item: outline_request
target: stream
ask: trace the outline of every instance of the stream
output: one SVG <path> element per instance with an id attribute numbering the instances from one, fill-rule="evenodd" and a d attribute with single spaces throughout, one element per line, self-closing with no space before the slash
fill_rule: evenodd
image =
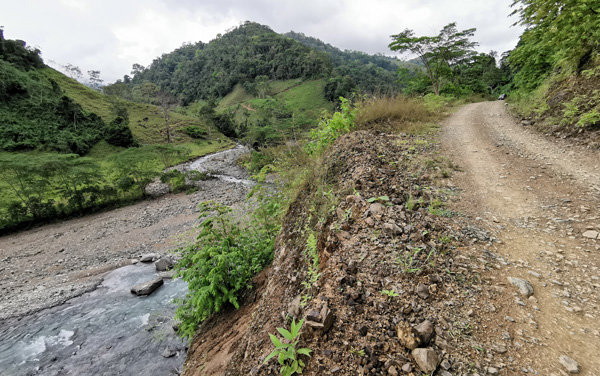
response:
<path id="1" fill-rule="evenodd" d="M 187 284 L 181 280 L 164 279 L 164 284 L 150 295 L 139 297 L 129 292 L 132 286 L 152 279 L 156 274 L 155 265 L 138 263 L 116 269 L 105 275 L 102 283 L 93 291 L 67 301 L 63 304 L 24 316 L 0 321 L 0 376 L 17 375 L 179 375 L 187 353 L 187 342 L 179 338 L 173 329 L 173 318 L 176 306 L 171 302 L 176 298 L 184 297 L 187 291 Z M 193 162 L 182 165 L 181 168 L 212 172 L 224 184 L 242 184 L 247 187 L 255 183 L 247 179 L 247 172 L 235 164 L 235 160 L 248 149 L 238 147 L 203 157 Z M 216 180 L 203 189 L 223 189 Z"/>

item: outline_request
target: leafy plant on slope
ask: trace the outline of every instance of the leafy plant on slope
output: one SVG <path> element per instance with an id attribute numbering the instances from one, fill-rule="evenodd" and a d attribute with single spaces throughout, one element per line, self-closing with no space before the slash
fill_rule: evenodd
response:
<path id="1" fill-rule="evenodd" d="M 284 376 L 289 376 L 296 373 L 301 374 L 305 366 L 304 362 L 297 357 L 300 355 L 310 356 L 312 350 L 305 348 L 295 349 L 299 342 L 298 338 L 304 321 L 303 319 L 296 323 L 294 318 L 291 325 L 291 332 L 283 328 L 277 328 L 277 331 L 290 343 L 285 343 L 279 340 L 275 335 L 269 334 L 271 341 L 275 345 L 275 349 L 265 358 L 264 363 L 266 363 L 273 357 L 278 356 L 278 361 L 281 366 L 280 373 Z"/>

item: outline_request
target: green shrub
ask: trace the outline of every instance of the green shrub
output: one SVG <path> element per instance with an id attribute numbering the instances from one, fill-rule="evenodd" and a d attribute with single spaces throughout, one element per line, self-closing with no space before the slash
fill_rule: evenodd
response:
<path id="1" fill-rule="evenodd" d="M 340 96 L 340 111 L 334 113 L 331 119 L 323 119 L 315 129 L 311 130 L 310 134 L 311 142 L 307 146 L 307 151 L 309 154 L 320 153 L 330 145 L 340 136 L 351 131 L 355 126 L 354 121 L 359 108 L 353 108 L 348 100 Z"/>
<path id="2" fill-rule="evenodd" d="M 238 295 L 248 287 L 252 277 L 272 261 L 275 236 L 273 229 L 266 228 L 261 220 L 252 221 L 251 228 L 242 228 L 232 217 L 230 207 L 215 202 L 205 202 L 200 205 L 200 218 L 206 218 L 200 227 L 201 231 L 194 243 L 181 250 L 181 260 L 176 264 L 177 274 L 188 282 L 189 292 L 185 298 L 176 301 L 179 305 L 176 311 L 176 317 L 180 322 L 179 335 L 192 338 L 199 324 L 228 303 L 239 309 Z"/>
<path id="3" fill-rule="evenodd" d="M 188 126 L 184 128 L 183 127 L 183 131 L 189 135 L 191 137 L 195 139 L 206 139 L 207 137 L 207 132 L 201 128 L 197 126 Z"/>

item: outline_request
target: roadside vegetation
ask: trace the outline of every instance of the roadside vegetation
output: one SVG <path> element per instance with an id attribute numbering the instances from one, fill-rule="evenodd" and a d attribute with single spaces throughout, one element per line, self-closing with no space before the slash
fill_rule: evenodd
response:
<path id="1" fill-rule="evenodd" d="M 567 0 L 552 2 L 545 0 L 515 0 L 513 15 L 517 17 L 516 23 L 527 27 L 515 49 L 510 52 L 507 59 L 513 75 L 509 88 L 513 91 L 508 97 L 517 112 L 544 131 L 578 134 L 587 131 L 597 130 L 600 123 L 600 96 L 598 90 L 600 82 L 600 25 L 599 8 L 597 2 L 588 0 L 581 1 Z"/>

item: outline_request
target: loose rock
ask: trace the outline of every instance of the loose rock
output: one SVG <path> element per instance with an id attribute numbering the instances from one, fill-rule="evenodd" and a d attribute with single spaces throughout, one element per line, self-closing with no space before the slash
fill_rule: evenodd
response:
<path id="1" fill-rule="evenodd" d="M 172 269 L 174 265 L 173 262 L 170 257 L 163 257 L 155 263 L 156 270 L 160 272 L 162 271 L 166 271 Z"/>
<path id="2" fill-rule="evenodd" d="M 163 284 L 163 279 L 160 277 L 156 277 L 149 281 L 136 285 L 131 288 L 131 293 L 138 295 L 138 296 L 151 294 L 151 293 Z"/>
<path id="3" fill-rule="evenodd" d="M 569 373 L 573 374 L 577 374 L 580 372 L 579 365 L 576 361 L 569 357 L 565 355 L 561 355 L 563 356 L 560 356 L 559 361 L 566 369 Z"/>
<path id="4" fill-rule="evenodd" d="M 508 277 L 509 282 L 517 287 L 519 291 L 519 293 L 526 297 L 532 296 L 534 294 L 534 290 L 533 287 L 530 282 L 524 279 L 513 277 Z"/>
<path id="5" fill-rule="evenodd" d="M 434 350 L 429 348 L 417 348 L 412 351 L 412 355 L 416 362 L 423 372 L 428 373 L 428 374 L 434 372 L 437 368 L 440 362 L 440 358 Z"/>
<path id="6" fill-rule="evenodd" d="M 158 254 L 154 253 L 150 253 L 142 255 L 139 261 L 142 262 L 147 263 L 152 262 L 160 257 Z"/>

